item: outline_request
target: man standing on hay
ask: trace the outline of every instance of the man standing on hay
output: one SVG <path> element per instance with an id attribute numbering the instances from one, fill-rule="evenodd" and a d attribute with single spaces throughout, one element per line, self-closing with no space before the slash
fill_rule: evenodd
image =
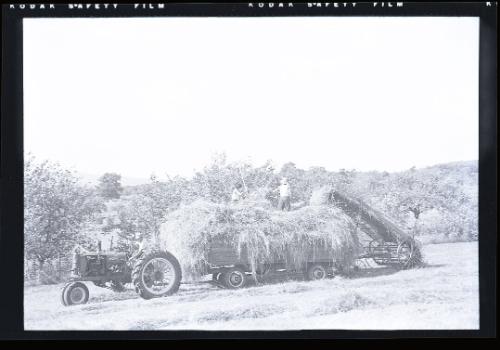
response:
<path id="1" fill-rule="evenodd" d="M 284 177 L 283 177 L 280 182 L 280 186 L 274 191 L 279 191 L 280 195 L 280 196 L 278 204 L 278 209 L 284 211 L 290 211 L 291 209 L 291 201 L 290 203 L 291 191 L 290 186 L 286 178 Z"/>
<path id="2" fill-rule="evenodd" d="M 237 202 L 241 200 L 245 197 L 245 191 L 242 191 L 242 185 L 238 183 L 239 184 L 236 184 L 231 195 L 231 200 L 233 203 Z"/>

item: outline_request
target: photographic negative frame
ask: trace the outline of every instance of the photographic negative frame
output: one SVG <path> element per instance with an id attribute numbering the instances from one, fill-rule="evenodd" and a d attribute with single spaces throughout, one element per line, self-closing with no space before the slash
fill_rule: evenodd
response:
<path id="1" fill-rule="evenodd" d="M 148 338 L 152 339 L 235 338 L 325 338 L 450 337 L 490 337 L 495 335 L 496 323 L 496 214 L 497 210 L 496 183 L 497 176 L 496 101 L 497 92 L 496 21 L 497 2 L 465 3 L 443 3 L 369 2 L 364 3 L 238 3 L 234 4 L 214 3 L 184 4 L 171 3 L 159 4 L 111 4 L 107 6 L 94 4 L 7 4 L 2 7 L 2 32 L 3 54 L 2 66 L 1 177 L 2 181 L 0 255 L 2 266 L 8 266 L 4 279 L 10 283 L 1 292 L 2 311 L 1 337 L 11 339 L 76 339 Z M 23 20 L 37 18 L 172 18 L 205 17 L 209 18 L 230 17 L 235 19 L 260 17 L 273 18 L 305 17 L 312 18 L 343 18 L 354 17 L 371 18 L 379 16 L 404 18 L 423 17 L 477 17 L 479 21 L 479 147 L 478 167 L 479 171 L 479 275 L 480 324 L 478 330 L 354 330 L 325 329 L 321 330 L 264 331 L 260 330 L 240 331 L 164 330 L 160 332 L 148 330 L 115 332 L 75 331 L 44 332 L 37 330 L 24 330 L 24 284 L 23 277 L 24 263 L 23 184 L 24 138 L 23 133 L 25 116 L 23 74 Z"/>

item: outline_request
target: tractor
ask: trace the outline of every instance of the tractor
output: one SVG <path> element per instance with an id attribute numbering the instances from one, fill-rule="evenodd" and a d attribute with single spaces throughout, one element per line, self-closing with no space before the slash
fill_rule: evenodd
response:
<path id="1" fill-rule="evenodd" d="M 88 252 L 82 253 L 75 250 L 73 258 L 73 277 L 64 287 L 62 291 L 62 302 L 64 306 L 84 304 L 89 300 L 89 290 L 84 281 L 90 282 L 99 287 L 108 288 L 114 291 L 123 291 L 125 283 L 132 283 L 138 295 L 145 299 L 166 296 L 176 293 L 179 288 L 182 277 L 180 265 L 177 259 L 167 251 L 157 250 L 147 251 L 141 247 L 136 254 L 132 255 L 126 252 L 103 251 L 99 249 L 95 252 Z"/>

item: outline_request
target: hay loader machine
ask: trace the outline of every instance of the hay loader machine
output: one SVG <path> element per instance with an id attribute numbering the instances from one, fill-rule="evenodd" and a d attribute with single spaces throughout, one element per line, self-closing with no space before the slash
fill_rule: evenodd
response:
<path id="1" fill-rule="evenodd" d="M 420 250 L 420 244 L 411 236 L 402 230 L 385 216 L 380 212 L 369 206 L 361 200 L 352 198 L 345 194 L 339 191 L 331 191 L 329 195 L 328 201 L 342 209 L 348 215 L 355 220 L 360 230 L 372 239 L 358 258 L 358 259 L 367 258 L 373 259 L 378 265 L 392 266 L 396 268 L 405 269 L 414 267 L 422 263 L 422 256 Z"/>
<path id="2" fill-rule="evenodd" d="M 177 292 L 181 283 L 182 275 L 180 264 L 174 255 L 166 251 L 156 250 L 150 251 L 141 248 L 133 255 L 123 252 L 102 251 L 81 253 L 76 251 L 74 255 L 74 276 L 65 286 L 62 291 L 62 303 L 66 306 L 86 303 L 89 298 L 89 291 L 84 282 L 90 282 L 99 287 L 107 288 L 118 292 L 124 289 L 124 284 L 132 283 L 138 295 L 145 299 L 167 296 Z M 303 252 L 307 257 L 305 265 L 291 271 L 286 262 L 294 259 L 291 257 L 283 257 L 276 261 L 267 261 L 252 267 L 247 250 L 243 247 L 239 252 L 235 246 L 227 243 L 214 241 L 210 245 L 206 261 L 203 267 L 205 273 L 212 276 L 212 280 L 208 282 L 218 286 L 230 289 L 242 288 L 250 281 L 252 276 L 256 279 L 272 272 L 300 273 L 308 280 L 324 279 L 333 276 L 344 267 L 336 265 L 335 260 L 328 248 L 319 246 L 310 247 Z M 370 258 L 380 265 L 386 265 L 404 269 L 413 267 L 422 261 L 418 243 L 409 235 L 400 229 L 383 215 L 358 199 L 354 199 L 338 191 L 331 191 L 328 195 L 328 203 L 339 207 L 357 223 L 360 229 L 373 239 L 358 258 Z"/>

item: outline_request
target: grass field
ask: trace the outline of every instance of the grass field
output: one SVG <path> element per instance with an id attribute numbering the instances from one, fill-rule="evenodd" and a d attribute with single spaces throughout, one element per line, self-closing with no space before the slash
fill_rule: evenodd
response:
<path id="1" fill-rule="evenodd" d="M 88 304 L 64 308 L 60 301 L 61 285 L 25 287 L 25 330 L 158 330 L 181 329 L 226 330 L 267 329 L 271 330 L 294 329 L 479 329 L 478 251 L 476 242 L 425 245 L 423 249 L 427 267 L 402 271 L 384 267 L 377 267 L 370 261 L 350 278 L 338 277 L 328 280 L 310 282 L 293 280 L 276 282 L 233 291 L 221 289 L 208 284 L 182 284 L 178 293 L 171 297 L 149 300 L 140 299 L 132 289 L 119 294 L 88 284 L 91 296 Z"/>

